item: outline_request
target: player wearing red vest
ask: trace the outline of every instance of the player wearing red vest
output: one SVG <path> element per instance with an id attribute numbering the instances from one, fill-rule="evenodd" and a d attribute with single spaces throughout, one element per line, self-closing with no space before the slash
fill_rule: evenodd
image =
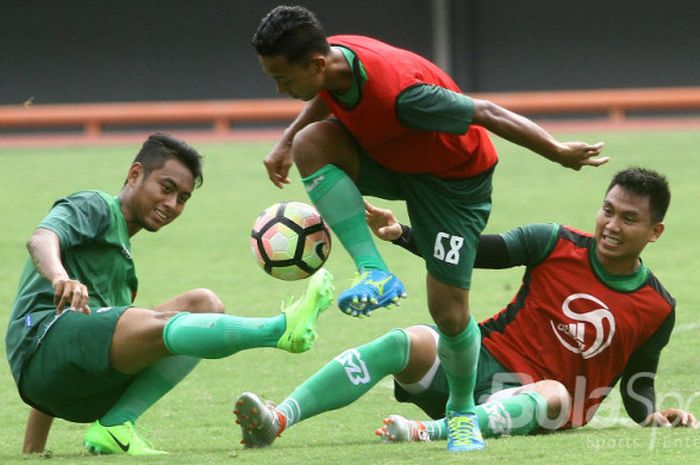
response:
<path id="1" fill-rule="evenodd" d="M 450 399 L 447 406 L 450 430 L 461 433 L 449 436 L 448 449 L 453 451 L 477 449 L 484 447 L 473 417 L 473 385 L 480 344 L 478 327 L 469 310 L 468 299 L 476 246 L 491 210 L 491 179 L 497 158 L 486 129 L 572 169 L 603 164 L 607 158 L 595 158 L 603 146 L 578 142 L 560 143 L 533 122 L 489 102 L 468 98 L 442 70 L 422 57 L 371 38 L 345 35 L 326 38 L 323 28 L 312 12 L 302 7 L 278 6 L 263 18 L 252 40 L 264 72 L 276 82 L 278 91 L 309 102 L 265 160 L 269 178 L 278 188 L 286 184 L 293 159 L 311 200 L 354 260 L 358 273 L 352 287 L 338 296 L 339 309 L 354 316 L 365 315 L 378 308 L 396 304 L 406 294 L 402 282 L 390 272 L 376 248 L 365 220 L 362 194 L 406 202 L 417 245 L 426 261 L 429 310 L 440 331 L 439 355 L 450 382 Z"/>
<path id="2" fill-rule="evenodd" d="M 329 44 L 353 51 L 353 69 L 362 66 L 379 75 L 378 79 L 367 80 L 361 89 L 361 97 L 353 108 L 347 108 L 334 99 L 331 92 L 324 90 L 318 93 L 332 113 L 355 137 L 362 148 L 375 160 L 388 169 L 402 173 L 420 173 L 429 174 L 442 178 L 459 178 L 476 176 L 493 167 L 497 161 L 497 154 L 484 128 L 476 125 L 466 125 L 454 128 L 455 132 L 419 131 L 402 123 L 410 121 L 410 116 L 396 111 L 405 107 L 396 103 L 428 90 L 421 87 L 428 82 L 440 88 L 462 93 L 452 79 L 427 60 L 410 52 L 398 49 L 374 39 L 360 36 L 330 36 Z"/>
<path id="3" fill-rule="evenodd" d="M 639 257 L 647 243 L 656 241 L 664 230 L 663 219 L 671 197 L 665 178 L 652 171 L 632 167 L 614 176 L 596 219 L 595 233 L 591 235 L 555 224 L 527 225 L 500 235 L 481 235 L 475 266 L 494 269 L 523 265 L 527 267 L 519 292 L 502 311 L 479 324 L 483 340 L 478 367 L 474 412 L 484 436 L 517 435 L 579 426 L 589 421 L 619 378 L 623 403 L 630 418 L 643 425 L 696 426 L 695 416 L 678 408 L 656 411 L 654 381 L 661 351 L 668 341 L 674 324 L 675 302 Z M 282 431 L 309 417 L 350 404 L 390 373 L 395 379 L 396 400 L 415 403 L 436 421 L 413 421 L 393 414 L 377 432 L 385 441 L 412 441 L 445 439 L 447 424 L 442 418 L 449 392 L 446 376 L 437 355 L 437 332 L 429 326 L 417 326 L 402 330 L 394 330 L 373 341 L 342 353 L 303 383 L 273 410 L 254 394 L 246 393 L 239 398 L 237 414 L 243 427 L 243 438 L 254 447 L 269 446 Z M 399 225 L 391 212 L 367 205 L 370 224 L 377 235 L 415 252 L 419 252 L 409 227 Z M 245 429 L 253 423 L 259 427 Z"/>
<path id="4" fill-rule="evenodd" d="M 588 421 L 608 393 L 600 389 L 612 387 L 632 359 L 632 365 L 644 364 L 646 371 L 655 371 L 655 365 L 643 362 L 645 357 L 657 359 L 661 349 L 668 341 L 673 327 L 675 302 L 643 263 L 631 274 L 621 277 L 607 272 L 595 255 L 594 240 L 591 235 L 556 225 L 547 225 L 513 232 L 503 237 L 508 242 L 514 234 L 536 236 L 525 241 L 536 244 L 538 234 L 542 243 L 547 238 L 552 245 L 538 248 L 549 252 L 542 258 L 525 255 L 522 265 L 528 266 L 521 289 L 508 306 L 495 316 L 481 323 L 483 347 L 511 372 L 517 373 L 523 385 L 547 379 L 555 379 L 563 384 L 569 393 L 583 396 L 572 408 L 569 417 L 572 426 L 580 426 Z M 623 388 L 623 399 L 630 400 Z"/>

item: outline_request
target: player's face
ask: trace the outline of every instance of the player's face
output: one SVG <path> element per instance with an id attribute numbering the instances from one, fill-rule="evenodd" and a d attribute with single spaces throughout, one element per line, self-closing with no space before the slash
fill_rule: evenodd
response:
<path id="1" fill-rule="evenodd" d="M 161 168 L 155 169 L 146 176 L 142 166 L 137 163 L 132 165 L 127 182 L 131 185 L 133 194 L 130 198 L 125 216 L 131 235 L 142 228 L 154 232 L 175 220 L 182 212 L 194 188 L 194 178 L 190 170 L 182 163 L 176 159 L 168 159 Z"/>
<path id="2" fill-rule="evenodd" d="M 596 218 L 595 238 L 598 258 L 605 269 L 609 272 L 615 274 L 630 274 L 638 267 L 640 254 L 648 243 L 656 241 L 663 231 L 664 227 L 663 223 L 657 223 L 652 218 L 648 196 L 642 196 L 626 191 L 617 184 L 607 193 L 602 206 Z"/>
<path id="3" fill-rule="evenodd" d="M 259 56 L 259 60 L 262 68 L 265 74 L 275 81 L 278 94 L 286 94 L 293 98 L 308 101 L 314 98 L 323 87 L 323 73 L 325 61 L 322 57 L 313 58 L 309 63 L 304 65 L 290 64 L 285 57 L 278 55 L 273 56 Z"/>

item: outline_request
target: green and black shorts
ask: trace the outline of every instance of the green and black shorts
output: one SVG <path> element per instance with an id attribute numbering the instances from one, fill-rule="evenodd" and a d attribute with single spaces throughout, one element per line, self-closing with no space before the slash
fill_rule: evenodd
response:
<path id="1" fill-rule="evenodd" d="M 118 372 L 110 367 L 109 352 L 117 321 L 129 306 L 94 309 L 90 315 L 69 311 L 63 312 L 50 327 L 42 339 L 35 353 L 23 369 L 19 386 L 20 394 L 25 401 L 44 413 L 73 422 L 92 422 L 104 415 L 122 395 L 128 386 L 132 377 Z"/>
<path id="2" fill-rule="evenodd" d="M 455 179 L 443 179 L 424 174 L 408 174 L 391 171 L 369 157 L 367 153 L 360 149 L 360 169 L 357 183 L 360 193 L 389 200 L 404 200 L 418 247 L 426 262 L 426 269 L 433 277 L 446 284 L 470 290 L 473 265 L 480 236 L 490 216 L 493 169 L 474 177 Z"/>

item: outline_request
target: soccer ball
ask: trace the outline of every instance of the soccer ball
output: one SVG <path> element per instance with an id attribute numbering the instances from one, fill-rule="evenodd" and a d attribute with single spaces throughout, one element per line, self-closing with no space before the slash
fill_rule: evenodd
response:
<path id="1" fill-rule="evenodd" d="M 259 265 L 271 276 L 285 280 L 296 280 L 309 277 L 324 264 L 329 255 L 331 247 L 331 238 L 329 230 L 315 208 L 302 202 L 291 201 L 274 204 L 262 212 L 253 225 L 251 236 L 251 247 Z"/>

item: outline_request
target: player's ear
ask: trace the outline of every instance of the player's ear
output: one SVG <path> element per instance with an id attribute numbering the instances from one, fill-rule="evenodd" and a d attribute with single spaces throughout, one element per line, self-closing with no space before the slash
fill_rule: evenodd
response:
<path id="1" fill-rule="evenodd" d="M 127 177 L 127 183 L 133 186 L 136 185 L 136 181 L 142 176 L 144 169 L 143 165 L 139 162 L 133 162 L 128 172 Z"/>
<path id="2" fill-rule="evenodd" d="M 327 64 L 327 60 L 325 56 L 321 54 L 315 54 L 310 60 L 309 64 L 315 72 L 319 73 L 319 74 L 324 72 L 326 68 Z"/>
<path id="3" fill-rule="evenodd" d="M 662 222 L 660 222 L 655 224 L 652 228 L 651 235 L 649 242 L 655 242 L 662 234 L 665 229 L 665 224 Z"/>

